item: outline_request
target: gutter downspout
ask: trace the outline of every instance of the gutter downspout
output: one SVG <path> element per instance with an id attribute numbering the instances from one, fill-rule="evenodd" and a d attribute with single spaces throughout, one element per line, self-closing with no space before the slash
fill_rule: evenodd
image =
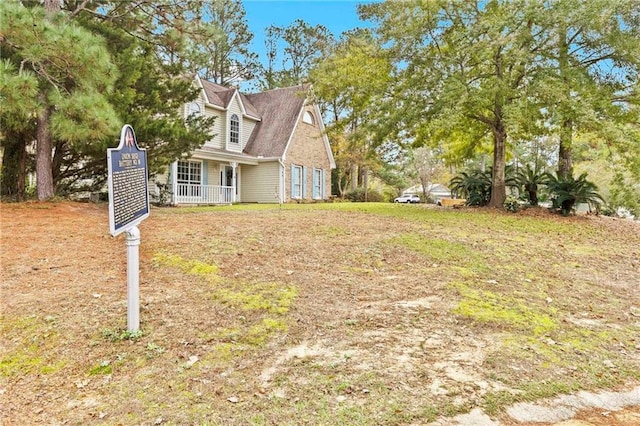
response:
<path id="1" fill-rule="evenodd" d="M 280 166 L 280 174 L 279 179 L 280 187 L 278 193 L 279 191 L 279 203 L 282 204 L 285 202 L 285 165 L 284 161 L 281 157 L 278 161 L 278 162 Z"/>

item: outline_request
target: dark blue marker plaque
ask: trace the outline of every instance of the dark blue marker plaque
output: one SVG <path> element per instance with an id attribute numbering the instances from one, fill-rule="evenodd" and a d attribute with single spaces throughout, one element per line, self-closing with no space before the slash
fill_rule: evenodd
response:
<path id="1" fill-rule="evenodd" d="M 119 147 L 107 149 L 109 202 L 109 221 L 111 234 L 115 236 L 137 225 L 149 215 L 148 176 L 146 149 L 139 149 L 133 128 L 129 124 L 122 127 Z"/>

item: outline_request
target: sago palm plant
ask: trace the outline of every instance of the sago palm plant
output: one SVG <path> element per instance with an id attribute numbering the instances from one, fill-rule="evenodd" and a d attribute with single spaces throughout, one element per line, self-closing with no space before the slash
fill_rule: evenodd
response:
<path id="1" fill-rule="evenodd" d="M 450 180 L 450 187 L 453 192 L 468 199 L 466 204 L 472 206 L 486 206 L 489 202 L 491 197 L 493 168 L 489 167 L 485 172 L 479 169 L 475 169 L 468 171 L 463 171 Z M 510 164 L 505 167 L 505 186 L 510 187 L 517 186 L 517 180 L 514 176 L 513 168 Z"/>
<path id="2" fill-rule="evenodd" d="M 564 217 L 574 210 L 576 204 L 587 203 L 590 207 L 599 206 L 604 200 L 597 192 L 597 186 L 592 182 L 587 180 L 587 172 L 581 174 L 577 179 L 571 175 L 566 177 L 560 176 L 555 176 L 549 173 L 547 175 L 548 180 L 546 184 L 549 192 L 553 201 L 553 208 L 560 209 Z"/>
<path id="3" fill-rule="evenodd" d="M 530 205 L 534 206 L 538 206 L 538 191 L 541 185 L 545 185 L 548 181 L 548 175 L 536 166 L 526 165 L 524 168 L 520 169 L 516 178 L 517 184 L 526 192 Z"/>

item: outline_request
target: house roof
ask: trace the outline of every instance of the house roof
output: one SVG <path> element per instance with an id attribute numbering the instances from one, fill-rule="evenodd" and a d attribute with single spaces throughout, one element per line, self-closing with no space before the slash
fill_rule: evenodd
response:
<path id="1" fill-rule="evenodd" d="M 215 83 L 202 79 L 200 79 L 203 88 L 207 99 L 209 103 L 218 106 L 222 108 L 226 108 L 228 106 L 229 102 L 233 96 L 235 89 L 225 87 Z"/>
<path id="2" fill-rule="evenodd" d="M 255 107 L 250 101 L 247 97 L 248 96 L 241 93 L 239 93 L 241 101 L 245 109 L 247 115 L 260 119 L 261 117 L 260 113 L 258 111 Z"/>
<path id="3" fill-rule="evenodd" d="M 248 103 L 254 106 L 262 119 L 256 126 L 245 148 L 245 152 L 251 155 L 269 157 L 281 157 L 285 151 L 289 140 L 295 128 L 298 117 L 306 100 L 306 93 L 309 87 L 308 85 L 300 85 L 291 87 L 276 89 L 260 93 L 244 95 L 249 101 Z"/>
<path id="4" fill-rule="evenodd" d="M 206 97 L 209 103 L 222 108 L 227 109 L 236 92 L 239 95 L 242 106 L 243 105 L 246 115 L 247 115 L 258 120 L 262 119 L 258 110 L 251 103 L 247 96 L 241 93 L 235 88 L 226 87 L 204 79 L 200 79 Z"/>

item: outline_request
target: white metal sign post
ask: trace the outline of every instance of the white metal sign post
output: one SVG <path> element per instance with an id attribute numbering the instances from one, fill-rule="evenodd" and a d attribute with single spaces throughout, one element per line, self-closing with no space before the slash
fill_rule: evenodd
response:
<path id="1" fill-rule="evenodd" d="M 126 231 L 127 261 L 127 329 L 134 332 L 139 330 L 140 321 L 139 312 L 139 256 L 140 232 L 137 226 L 133 226 Z"/>
<path id="2" fill-rule="evenodd" d="M 146 150 L 138 147 L 133 128 L 129 124 L 122 127 L 119 147 L 107 150 L 109 201 L 109 221 L 111 235 L 116 236 L 122 232 L 126 232 L 127 260 L 127 326 L 129 331 L 134 332 L 139 330 L 140 321 L 139 316 L 139 256 L 140 232 L 137 225 L 149 216 L 148 178 Z"/>

